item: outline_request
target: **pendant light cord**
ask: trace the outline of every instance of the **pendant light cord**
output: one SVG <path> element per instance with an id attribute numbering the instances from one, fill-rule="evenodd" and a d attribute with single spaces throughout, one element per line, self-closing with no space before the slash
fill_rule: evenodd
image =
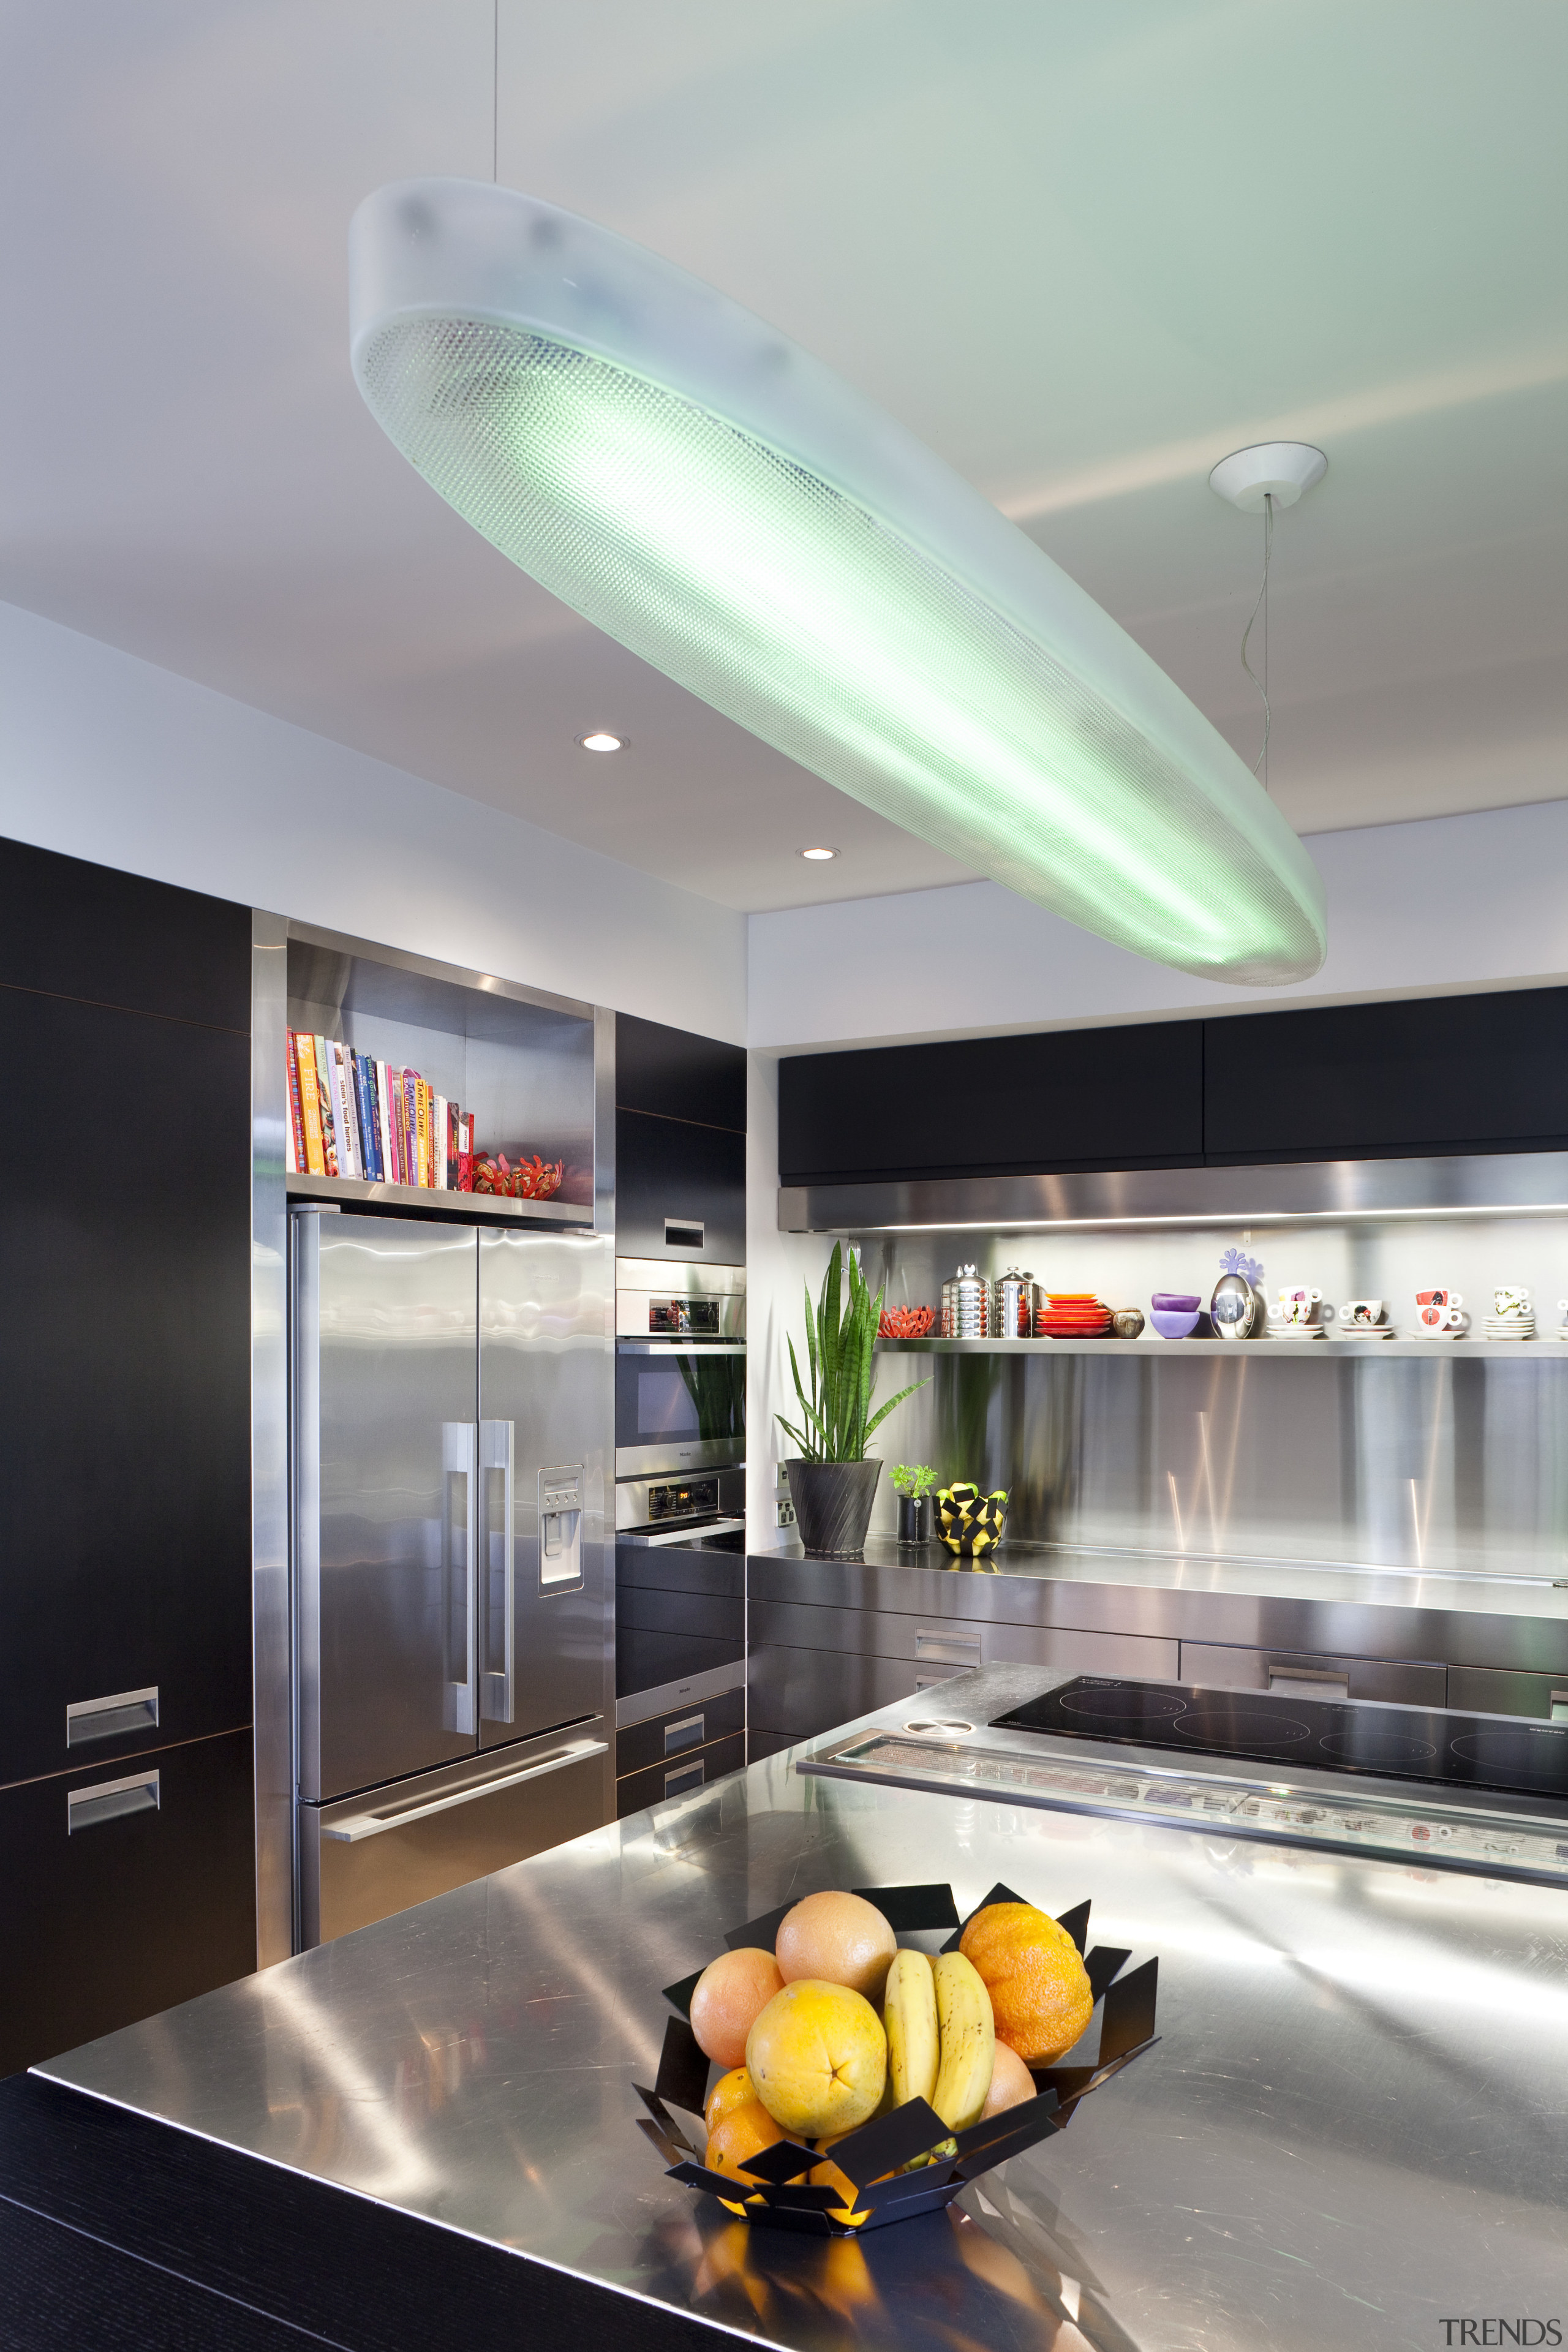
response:
<path id="1" fill-rule="evenodd" d="M 1249 679 L 1258 692 L 1263 702 L 1264 730 L 1262 745 L 1253 771 L 1268 790 L 1268 755 L 1271 721 L 1271 716 L 1268 687 L 1268 636 L 1267 603 L 1274 520 L 1273 493 L 1266 491 L 1264 502 L 1265 520 L 1263 568 L 1259 593 L 1241 641 L 1241 664 Z M 1261 677 L 1254 672 L 1247 659 L 1247 645 L 1260 614 L 1263 617 L 1263 655 Z"/>
<path id="2" fill-rule="evenodd" d="M 492 21 L 492 184 L 499 184 L 499 15 L 500 0 L 493 0 Z"/>

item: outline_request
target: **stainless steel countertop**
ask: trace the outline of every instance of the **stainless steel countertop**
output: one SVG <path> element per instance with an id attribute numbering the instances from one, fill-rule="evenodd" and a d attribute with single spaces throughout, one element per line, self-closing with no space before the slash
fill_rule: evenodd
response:
<path id="1" fill-rule="evenodd" d="M 1313 2352 L 1442 2346 L 1446 2316 L 1568 2317 L 1568 1897 L 1558 1891 L 1153 1825 L 797 1776 L 787 1753 L 75 2052 L 37 2070 L 53 2080 L 765 2343 L 794 2347 L 1094 2347 L 1105 2352 Z M 664 2176 L 635 2124 L 634 2078 L 651 2082 L 667 2011 L 658 1990 L 721 1948 L 722 1930 L 812 1888 L 949 1877 L 962 1909 L 1000 1878 L 1056 1911 L 1091 1895 L 1094 1939 L 1160 1955 L 1159 2045 L 1081 2106 L 1067 2132 L 975 2184 L 952 2210 L 850 2242 L 750 2231 Z M 942 1710 L 992 1716 L 1060 1677 L 1002 1666 L 942 1686 Z M 898 1727 L 916 1712 L 908 1701 L 859 1721 Z"/>

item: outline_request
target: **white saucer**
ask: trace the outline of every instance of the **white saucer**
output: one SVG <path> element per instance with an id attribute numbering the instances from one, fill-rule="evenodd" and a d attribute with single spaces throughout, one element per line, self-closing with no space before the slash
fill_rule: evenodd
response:
<path id="1" fill-rule="evenodd" d="M 1293 1325 L 1275 1323 L 1268 1326 L 1270 1336 L 1280 1339 L 1301 1340 L 1322 1339 L 1326 1337 L 1325 1328 L 1320 1325 Z"/>
<path id="2" fill-rule="evenodd" d="M 1336 1325 L 1335 1336 L 1344 1339 L 1363 1340 L 1367 1339 L 1376 1340 L 1390 1339 L 1396 1336 L 1396 1326 L 1384 1323 L 1376 1325 L 1356 1324 Z"/>

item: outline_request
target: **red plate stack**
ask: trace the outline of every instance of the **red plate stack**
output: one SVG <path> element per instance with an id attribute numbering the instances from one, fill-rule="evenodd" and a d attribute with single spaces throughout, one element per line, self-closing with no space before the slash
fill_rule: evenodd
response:
<path id="1" fill-rule="evenodd" d="M 1051 1294 L 1047 1295 L 1047 1304 L 1037 1310 L 1036 1324 L 1037 1335 L 1067 1338 L 1104 1336 L 1110 1328 L 1111 1309 L 1092 1294 Z"/>

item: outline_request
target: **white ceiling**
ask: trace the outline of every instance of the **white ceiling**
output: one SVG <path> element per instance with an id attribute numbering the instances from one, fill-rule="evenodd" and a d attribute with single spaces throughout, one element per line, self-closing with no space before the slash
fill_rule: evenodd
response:
<path id="1" fill-rule="evenodd" d="M 1260 722 L 1237 650 L 1255 591 L 1261 529 L 1207 491 L 1208 467 L 1260 436 L 1316 439 L 1331 459 L 1326 483 L 1278 524 L 1272 606 L 1273 789 L 1298 827 L 1312 830 L 1568 794 L 1563 586 L 1568 585 L 1568 8 L 1545 0 L 795 0 L 784 10 L 710 0 L 11 0 L 0 89 L 7 363 L 0 374 L 0 596 L 740 908 L 762 908 L 948 881 L 961 870 L 748 737 L 560 607 L 451 515 L 384 441 L 354 392 L 346 362 L 344 232 L 362 194 L 404 174 L 499 175 L 654 246 L 752 306 L 885 404 L 992 496 L 1147 646 L 1251 761 Z M 614 760 L 582 754 L 574 737 L 605 723 L 632 739 Z M 819 840 L 844 855 L 815 868 L 795 852 Z"/>

